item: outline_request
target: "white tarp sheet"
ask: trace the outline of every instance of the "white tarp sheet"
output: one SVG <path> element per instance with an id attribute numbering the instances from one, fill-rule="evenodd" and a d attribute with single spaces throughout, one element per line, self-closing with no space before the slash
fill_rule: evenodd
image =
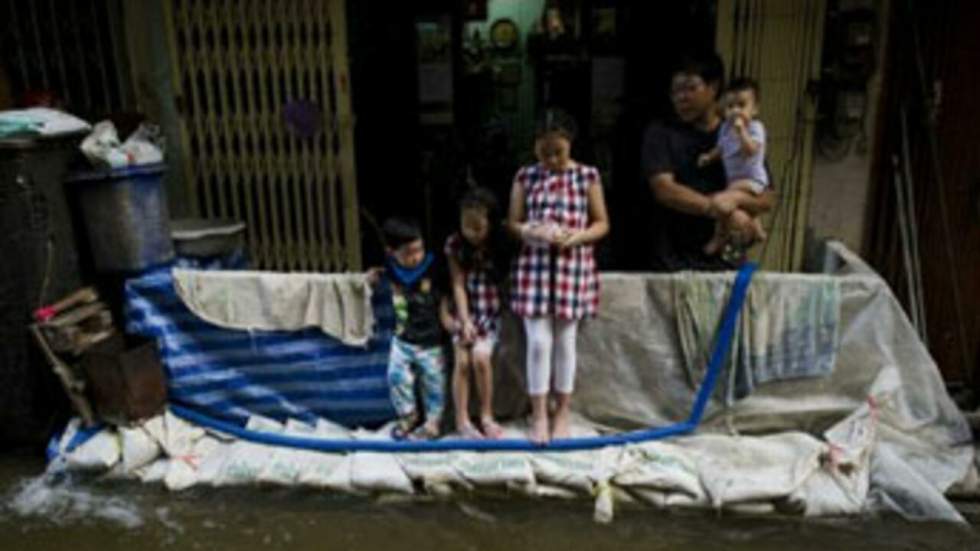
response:
<path id="1" fill-rule="evenodd" d="M 833 365 L 777 380 L 761 379 L 739 400 L 719 391 L 696 435 L 586 452 L 453 452 L 434 454 L 326 453 L 278 448 L 230 439 L 189 424 L 169 413 L 130 430 L 106 430 L 55 463 L 77 469 L 100 469 L 117 476 L 162 482 L 174 490 L 196 485 L 267 484 L 312 486 L 332 491 L 446 495 L 458 490 L 501 489 L 533 496 L 587 496 L 596 500 L 596 519 L 609 520 L 615 501 L 634 501 L 660 507 L 728 508 L 819 516 L 890 510 L 911 518 L 962 520 L 943 494 L 973 469 L 974 451 L 969 426 L 946 392 L 937 368 L 886 284 L 841 246 L 831 246 L 833 273 L 816 275 L 760 273 L 754 277 L 741 327 L 757 318 L 772 328 L 772 316 L 752 316 L 753 293 L 772 296 L 832 288 L 834 307 L 807 308 L 815 318 L 835 320 L 834 335 L 813 335 L 804 342 L 834 344 Z M 578 378 L 575 399 L 578 434 L 672 424 L 688 417 L 697 381 L 681 342 L 676 295 L 681 286 L 729 287 L 733 274 L 678 273 L 666 275 L 604 274 L 600 315 L 580 329 Z M 496 359 L 497 413 L 518 420 L 507 427 L 510 435 L 520 437 L 524 411 L 522 341 L 516 322 L 507 321 Z M 283 423 L 255 417 L 248 428 L 270 432 L 330 438 L 385 438 L 386 432 L 351 431 L 325 422 L 313 427 L 292 421 Z M 759 351 L 758 331 L 743 330 L 735 345 L 753 338 Z M 826 350 L 806 357 L 826 358 Z"/>

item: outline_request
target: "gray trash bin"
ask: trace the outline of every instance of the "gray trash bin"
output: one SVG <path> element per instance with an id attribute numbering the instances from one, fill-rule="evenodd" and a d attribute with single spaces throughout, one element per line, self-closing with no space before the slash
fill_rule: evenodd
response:
<path id="1" fill-rule="evenodd" d="M 72 174 L 68 181 L 77 195 L 81 214 L 86 231 L 95 268 L 104 272 L 126 272 L 139 271 L 173 260 L 174 251 L 170 233 L 167 201 L 162 179 L 165 164 L 153 164 Z"/>

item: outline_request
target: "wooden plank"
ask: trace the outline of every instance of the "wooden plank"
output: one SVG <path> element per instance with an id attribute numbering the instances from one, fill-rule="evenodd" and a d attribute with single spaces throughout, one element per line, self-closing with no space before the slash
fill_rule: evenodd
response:
<path id="1" fill-rule="evenodd" d="M 94 426 L 95 418 L 93 410 L 85 395 L 85 383 L 74 371 L 70 366 L 63 361 L 52 351 L 37 325 L 31 324 L 29 329 L 50 364 L 52 369 L 61 382 L 66 393 L 75 410 L 79 413 L 85 426 Z"/>

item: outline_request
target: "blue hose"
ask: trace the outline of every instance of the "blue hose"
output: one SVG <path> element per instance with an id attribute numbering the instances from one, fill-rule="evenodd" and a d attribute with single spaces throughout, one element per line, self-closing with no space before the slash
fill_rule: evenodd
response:
<path id="1" fill-rule="evenodd" d="M 757 267 L 755 263 L 746 263 L 737 273 L 730 297 L 725 309 L 720 329 L 712 351 L 705 377 L 698 390 L 690 416 L 687 420 L 664 427 L 657 427 L 609 435 L 553 440 L 547 444 L 540 445 L 524 439 L 477 440 L 452 439 L 412 441 L 319 439 L 249 430 L 233 423 L 218 420 L 177 405 L 171 405 L 170 410 L 176 415 L 194 424 L 228 434 L 240 439 L 263 444 L 326 452 L 430 452 L 457 451 L 575 451 L 596 449 L 610 446 L 650 441 L 692 433 L 700 423 L 728 352 L 737 320 L 753 274 Z"/>

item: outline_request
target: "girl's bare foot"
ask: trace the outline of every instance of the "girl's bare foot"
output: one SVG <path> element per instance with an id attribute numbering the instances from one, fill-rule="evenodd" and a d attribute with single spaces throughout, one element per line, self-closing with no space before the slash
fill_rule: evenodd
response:
<path id="1" fill-rule="evenodd" d="M 533 443 L 543 445 L 548 443 L 549 439 L 548 424 L 548 420 L 546 416 L 532 418 L 530 430 L 529 434 L 529 438 Z"/>
<path id="2" fill-rule="evenodd" d="M 552 431 L 551 435 L 552 439 L 564 439 L 570 437 L 570 424 L 568 412 L 559 410 L 554 417 L 552 424 Z"/>
<path id="3" fill-rule="evenodd" d="M 471 439 L 476 440 L 481 439 L 485 436 L 481 432 L 476 429 L 472 424 L 468 422 L 464 424 L 457 424 L 457 430 L 459 433 L 461 438 L 466 439 Z"/>
<path id="4" fill-rule="evenodd" d="M 498 439 L 502 437 L 503 433 L 503 429 L 496 423 L 492 417 L 481 417 L 481 425 L 484 436 L 489 439 Z"/>

